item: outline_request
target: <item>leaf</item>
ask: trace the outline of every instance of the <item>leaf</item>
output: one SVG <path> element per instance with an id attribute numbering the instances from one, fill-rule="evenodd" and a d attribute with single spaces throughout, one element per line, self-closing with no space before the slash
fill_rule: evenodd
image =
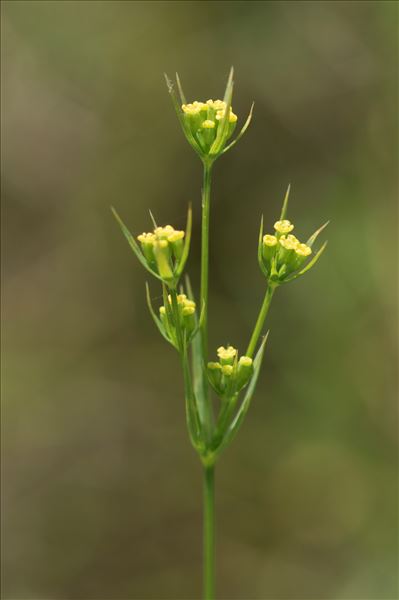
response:
<path id="1" fill-rule="evenodd" d="M 205 445 L 202 436 L 202 430 L 195 393 L 193 391 L 187 353 L 187 347 L 184 345 L 182 354 L 181 355 L 184 378 L 185 401 L 186 413 L 186 420 L 191 442 L 195 448 L 199 451 L 203 450 Z"/>
<path id="2" fill-rule="evenodd" d="M 180 277 L 183 271 L 188 257 L 190 246 L 192 227 L 192 208 L 190 203 L 188 210 L 186 227 L 185 234 L 185 238 L 183 250 L 176 272 L 176 277 Z"/>
<path id="3" fill-rule="evenodd" d="M 181 103 L 182 104 L 187 104 L 186 98 L 184 94 L 179 76 L 177 72 L 176 73 L 176 79 L 177 85 L 179 92 Z"/>
<path id="4" fill-rule="evenodd" d="M 306 244 L 307 245 L 311 247 L 320 233 L 326 228 L 330 221 L 328 221 L 322 225 L 319 229 L 315 231 L 307 241 Z"/>
<path id="5" fill-rule="evenodd" d="M 216 138 L 213 143 L 208 154 L 212 156 L 217 156 L 221 150 L 225 141 L 226 134 L 229 126 L 229 121 L 231 104 L 232 100 L 233 90 L 233 82 L 234 68 L 231 66 L 224 96 L 224 101 L 226 104 L 224 115 L 219 124 Z"/>
<path id="6" fill-rule="evenodd" d="M 190 129 L 186 123 L 184 117 L 182 110 L 177 98 L 172 81 L 168 77 L 166 73 L 164 74 L 169 93 L 171 97 L 173 105 L 182 128 L 184 134 L 187 140 L 192 147 L 198 155 L 202 158 L 202 153 Z"/>
<path id="7" fill-rule="evenodd" d="M 263 215 L 262 215 L 259 235 L 258 246 L 258 262 L 261 270 L 265 277 L 268 277 L 268 272 L 264 264 L 263 259 Z"/>
<path id="8" fill-rule="evenodd" d="M 162 278 L 154 271 L 150 268 L 136 241 L 133 236 L 125 225 L 122 220 L 119 216 L 114 207 L 111 206 L 111 210 L 121 229 L 130 246 L 138 259 L 145 269 L 150 272 L 153 276 L 162 281 Z"/>
<path id="9" fill-rule="evenodd" d="M 251 400 L 255 391 L 256 385 L 260 371 L 265 347 L 269 333 L 269 331 L 264 338 L 253 363 L 254 367 L 254 371 L 243 400 L 231 424 L 227 429 L 225 434 L 219 446 L 215 451 L 218 454 L 231 443 L 239 429 L 248 411 Z"/>
<path id="10" fill-rule="evenodd" d="M 287 283 L 297 278 L 305 273 L 315 265 L 324 251 L 326 247 L 328 242 L 326 241 L 323 245 L 313 257 L 299 272 L 292 276 L 284 280 L 283 283 Z"/>
<path id="11" fill-rule="evenodd" d="M 154 230 L 158 226 L 153 215 L 152 211 L 149 208 L 149 211 L 150 217 L 154 227 Z"/>
<path id="12" fill-rule="evenodd" d="M 150 292 L 148 283 L 146 281 L 146 296 L 148 308 L 151 315 L 157 327 L 161 334 L 171 345 L 177 349 L 177 347 L 173 340 L 168 336 L 161 320 L 156 314 L 153 308 L 150 296 Z"/>
<path id="13" fill-rule="evenodd" d="M 189 298 L 194 301 L 195 301 L 195 297 L 192 288 L 190 278 L 188 274 L 186 274 L 185 277 L 185 281 L 186 289 L 188 293 Z"/>
<path id="14" fill-rule="evenodd" d="M 208 380 L 203 361 L 202 342 L 202 336 L 199 334 L 193 337 L 191 347 L 192 357 L 193 384 L 194 392 L 198 409 L 199 417 L 203 429 L 210 437 L 210 419 L 212 416 L 210 401 L 208 395 Z M 185 278 L 186 287 L 189 297 L 195 300 L 195 296 L 193 292 L 189 276 L 187 274 Z M 203 306 L 201 310 L 199 329 L 203 320 L 205 314 Z"/>
<path id="15" fill-rule="evenodd" d="M 199 321 L 197 317 L 196 318 L 196 325 L 194 329 L 190 335 L 187 341 L 191 343 L 194 338 L 197 334 L 202 326 L 205 316 L 205 303 L 203 303 L 201 310 Z"/>
<path id="16" fill-rule="evenodd" d="M 291 184 L 289 184 L 287 189 L 283 203 L 282 209 L 280 217 L 280 220 L 284 220 L 286 217 L 287 212 L 288 208 L 288 202 L 290 191 Z"/>
<path id="17" fill-rule="evenodd" d="M 248 116 L 245 123 L 240 132 L 237 136 L 231 143 L 226 146 L 222 152 L 222 154 L 223 154 L 229 150 L 239 141 L 246 131 L 249 126 L 252 119 L 253 110 L 254 106 L 254 102 L 252 102 L 251 108 Z"/>

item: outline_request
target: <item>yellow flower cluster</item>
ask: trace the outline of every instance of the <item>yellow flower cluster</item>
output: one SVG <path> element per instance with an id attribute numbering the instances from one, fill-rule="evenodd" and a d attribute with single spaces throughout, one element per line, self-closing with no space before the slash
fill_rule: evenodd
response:
<path id="1" fill-rule="evenodd" d="M 161 241 L 165 241 L 171 243 L 175 242 L 184 238 L 185 232 L 183 231 L 175 230 L 171 225 L 167 225 L 164 227 L 159 227 L 155 228 L 153 232 L 140 234 L 137 239 L 143 244 L 154 244 Z"/>
<path id="2" fill-rule="evenodd" d="M 183 112 L 188 115 L 198 115 L 206 113 L 207 117 L 202 124 L 202 127 L 207 128 L 215 128 L 215 119 L 218 121 L 224 117 L 226 109 L 226 103 L 221 100 L 214 100 L 210 99 L 206 102 L 195 101 L 192 103 L 182 105 Z M 233 113 L 232 109 L 230 106 L 229 119 L 229 123 L 235 123 L 237 120 L 237 115 Z"/>
<path id="3" fill-rule="evenodd" d="M 237 349 L 231 346 L 226 347 L 222 346 L 216 350 L 220 362 L 209 362 L 207 366 L 208 370 L 208 375 L 210 382 L 216 391 L 221 395 L 227 393 L 233 395 L 242 389 L 248 382 L 253 372 L 253 362 L 251 358 L 247 356 L 241 356 L 237 362 Z"/>
<path id="4" fill-rule="evenodd" d="M 184 247 L 183 239 L 185 236 L 185 231 L 176 230 L 169 224 L 164 227 L 156 227 L 152 232 L 140 234 L 137 238 L 141 245 L 142 252 L 150 268 L 156 270 L 163 279 L 168 280 L 172 280 L 174 276 L 175 270 L 182 256 Z"/>
<path id="5" fill-rule="evenodd" d="M 160 322 L 158 326 L 161 330 L 163 334 L 174 347 L 180 351 L 182 350 L 182 343 L 190 342 L 197 329 L 196 309 L 196 305 L 194 301 L 188 299 L 186 295 L 182 293 L 173 297 L 170 295 L 167 296 L 166 305 L 159 306 L 159 312 Z"/>
<path id="6" fill-rule="evenodd" d="M 279 245 L 286 250 L 294 250 L 297 255 L 305 257 L 310 255 L 312 251 L 311 248 L 304 243 L 301 243 L 295 235 L 291 234 L 285 235 L 294 229 L 294 225 L 288 220 L 284 220 L 275 222 L 274 228 L 279 236 L 267 234 L 263 236 L 263 243 L 266 248 L 269 249 L 273 248 Z"/>
<path id="7" fill-rule="evenodd" d="M 185 294 L 178 294 L 177 297 L 177 303 L 179 308 L 183 316 L 189 316 L 195 313 L 196 305 L 194 301 L 188 299 Z M 161 315 L 166 315 L 166 310 L 165 306 L 161 306 L 159 310 Z M 172 304 L 172 299 L 171 295 L 168 295 L 169 304 Z"/>
<path id="8" fill-rule="evenodd" d="M 274 223 L 275 235 L 267 234 L 263 236 L 262 253 L 263 263 L 266 269 L 269 274 L 273 271 L 278 274 L 280 279 L 282 279 L 300 267 L 304 261 L 312 252 L 311 248 L 306 244 L 300 242 L 296 236 L 290 233 L 294 229 L 294 225 L 288 220 L 281 220 Z"/>

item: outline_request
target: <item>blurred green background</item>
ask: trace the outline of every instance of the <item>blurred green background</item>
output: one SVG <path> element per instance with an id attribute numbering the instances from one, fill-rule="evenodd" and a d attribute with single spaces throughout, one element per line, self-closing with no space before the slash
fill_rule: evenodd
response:
<path id="1" fill-rule="evenodd" d="M 288 183 L 292 183 L 290 213 L 302 238 L 330 218 L 328 249 L 318 266 L 298 282 L 277 291 L 268 321 L 271 332 L 262 376 L 248 417 L 234 444 L 220 461 L 217 472 L 218 591 L 220 599 L 261 600 L 392 600 L 397 598 L 398 472 L 396 382 L 397 176 L 397 2 L 255 2 L 5 1 L 2 6 L 3 338 L 3 599 L 74 600 L 198 599 L 201 592 L 201 469 L 186 434 L 180 370 L 177 355 L 161 340 L 147 312 L 144 294 L 145 275 L 115 224 L 108 206 L 113 204 L 136 235 L 150 227 L 148 207 L 160 222 L 184 226 L 188 201 L 194 204 L 195 222 L 189 270 L 198 290 L 201 164 L 183 138 L 164 84 L 163 72 L 179 72 L 190 100 L 222 96 L 230 64 L 236 67 L 234 109 L 242 123 L 254 99 L 254 120 L 244 139 L 215 166 L 211 226 L 211 348 L 229 342 L 244 350 L 266 287 L 255 260 L 260 214 L 272 228 Z M 159 290 L 154 282 L 151 290 L 157 304 Z"/>

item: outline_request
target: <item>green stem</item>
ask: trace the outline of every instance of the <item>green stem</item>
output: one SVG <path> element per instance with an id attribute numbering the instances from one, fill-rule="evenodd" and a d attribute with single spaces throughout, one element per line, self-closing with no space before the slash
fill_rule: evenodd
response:
<path id="1" fill-rule="evenodd" d="M 246 354 L 247 356 L 252 357 L 255 351 L 259 337 L 261 335 L 265 319 L 267 315 L 274 292 L 277 286 L 274 284 L 269 283 L 259 315 L 253 332 L 249 344 Z"/>
<path id="2" fill-rule="evenodd" d="M 208 308 L 209 254 L 209 230 L 211 179 L 212 163 L 204 162 L 202 197 L 202 222 L 201 245 L 201 290 L 200 294 L 201 300 L 201 311 L 203 311 L 203 319 L 201 328 L 202 348 L 204 362 L 206 362 L 208 353 Z"/>
<path id="3" fill-rule="evenodd" d="M 214 505 L 215 501 L 214 492 L 214 476 L 215 468 L 213 464 L 212 466 L 204 466 L 204 515 L 203 520 L 204 530 L 203 528 L 204 536 L 204 600 L 214 600 L 215 596 L 215 514 Z"/>

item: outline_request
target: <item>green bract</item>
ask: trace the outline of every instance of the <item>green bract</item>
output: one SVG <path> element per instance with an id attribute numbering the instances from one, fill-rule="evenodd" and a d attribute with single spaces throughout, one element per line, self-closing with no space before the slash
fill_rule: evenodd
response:
<path id="1" fill-rule="evenodd" d="M 232 109 L 233 81 L 234 68 L 231 68 L 226 87 L 223 101 L 210 99 L 205 102 L 195 101 L 191 103 L 187 103 L 178 74 L 176 74 L 176 83 L 179 93 L 179 100 L 176 94 L 173 84 L 165 73 L 165 76 L 169 92 L 182 128 L 187 140 L 192 147 L 203 160 L 212 162 L 219 156 L 234 146 L 244 133 L 250 124 L 254 105 L 252 104 L 249 114 L 239 134 L 234 140 L 227 144 L 234 132 L 237 124 L 238 118 Z"/>

